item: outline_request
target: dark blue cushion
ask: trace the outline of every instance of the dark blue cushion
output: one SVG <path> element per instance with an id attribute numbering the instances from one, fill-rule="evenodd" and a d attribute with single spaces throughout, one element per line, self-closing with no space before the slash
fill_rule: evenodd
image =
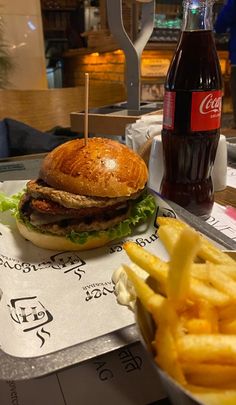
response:
<path id="1" fill-rule="evenodd" d="M 9 157 L 10 153 L 8 138 L 8 133 L 6 125 L 4 121 L 0 121 L 0 158 Z"/>
<path id="2" fill-rule="evenodd" d="M 53 133 L 47 132 L 49 133 L 42 132 L 23 123 L 9 118 L 5 118 L 4 121 L 7 131 L 8 142 L 9 152 L 9 156 L 15 156 L 32 154 L 49 152 L 57 146 L 65 142 L 79 137 L 79 134 L 70 133 L 70 136 L 66 130 L 64 135 L 63 128 L 59 134 Z"/>

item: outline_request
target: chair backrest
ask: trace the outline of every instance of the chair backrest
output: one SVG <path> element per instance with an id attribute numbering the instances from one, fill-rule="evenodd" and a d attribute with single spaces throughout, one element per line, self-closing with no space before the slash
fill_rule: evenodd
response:
<path id="1" fill-rule="evenodd" d="M 42 90 L 0 90 L 0 120 L 6 118 L 11 118 L 22 122 L 42 131 L 46 131 L 51 129 L 56 126 L 66 127 L 70 127 L 70 113 L 84 110 L 84 87 L 80 87 L 65 88 Z M 123 101 L 126 99 L 124 86 L 120 83 L 91 83 L 89 91 L 89 107 L 94 108 Z"/>

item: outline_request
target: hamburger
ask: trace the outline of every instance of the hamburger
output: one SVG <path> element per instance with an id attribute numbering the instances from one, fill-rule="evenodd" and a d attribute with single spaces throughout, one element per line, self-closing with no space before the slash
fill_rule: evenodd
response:
<path id="1" fill-rule="evenodd" d="M 155 202 L 153 196 L 147 193 L 146 186 L 148 175 L 148 171 L 145 163 L 141 157 L 121 143 L 105 138 L 89 138 L 86 145 L 84 139 L 78 139 L 66 142 L 53 150 L 45 157 L 41 166 L 38 179 L 29 181 L 19 203 L 16 216 L 17 226 L 22 236 L 37 246 L 43 248 L 55 250 L 86 250 L 102 246 L 113 240 L 127 236 L 132 232 L 132 227 L 151 216 L 155 210 Z"/>

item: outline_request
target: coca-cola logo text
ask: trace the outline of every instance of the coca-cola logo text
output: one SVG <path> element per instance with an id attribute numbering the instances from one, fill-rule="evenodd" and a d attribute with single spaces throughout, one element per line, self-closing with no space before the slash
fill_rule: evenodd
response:
<path id="1" fill-rule="evenodd" d="M 221 97 L 214 97 L 214 95 L 212 94 L 208 94 L 202 101 L 200 105 L 199 110 L 201 114 L 209 114 L 213 112 L 216 113 L 218 112 L 219 114 L 221 111 L 221 103 L 222 105 Z"/>

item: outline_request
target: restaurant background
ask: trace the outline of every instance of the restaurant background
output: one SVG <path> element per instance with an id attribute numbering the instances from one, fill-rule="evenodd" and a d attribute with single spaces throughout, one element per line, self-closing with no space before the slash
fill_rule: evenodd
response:
<path id="1" fill-rule="evenodd" d="M 89 71 L 91 83 L 108 83 L 121 85 L 125 84 L 125 57 L 109 30 L 106 9 L 106 0 L 23 0 L 19 2 L 15 0 L 5 0 L 1 5 L 4 40 L 9 57 L 13 63 L 13 68 L 9 73 L 7 88 L 24 89 L 38 89 L 82 86 L 84 82 L 84 73 Z M 156 6 L 154 30 L 142 54 L 141 67 L 141 101 L 163 101 L 164 82 L 168 67 L 176 45 L 181 24 L 182 0 L 156 0 Z M 229 84 L 229 77 L 230 69 L 227 50 L 228 34 L 216 35 L 216 40 L 224 81 L 224 99 L 223 112 L 232 112 Z M 139 31 L 140 17 L 140 4 L 129 0 L 123 0 L 122 5 L 124 26 L 130 38 L 134 41 Z M 221 0 L 214 4 L 214 19 L 225 1 Z M 105 99 L 102 105 L 110 101 Z M 121 87 L 117 86 L 118 93 Z"/>

